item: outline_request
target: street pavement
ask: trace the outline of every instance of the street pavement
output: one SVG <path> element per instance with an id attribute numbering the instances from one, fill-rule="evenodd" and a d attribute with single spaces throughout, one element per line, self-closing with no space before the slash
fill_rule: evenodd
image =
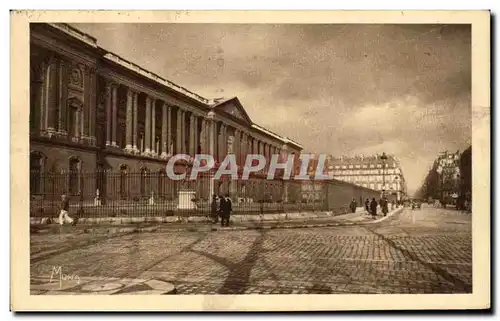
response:
<path id="1" fill-rule="evenodd" d="M 98 238 L 91 244 L 75 244 L 72 249 L 43 256 L 36 256 L 37 248 L 32 248 L 31 275 L 31 294 L 114 294 L 135 292 L 140 293 L 163 293 L 172 284 L 178 294 L 278 294 L 383 293 L 472 293 L 472 264 L 471 215 L 452 210 L 424 207 L 420 211 L 407 209 L 379 223 L 347 226 L 316 228 L 254 230 L 182 231 L 139 233 Z M 52 242 L 67 241 L 60 235 L 48 235 Z M 54 276 L 54 271 L 61 271 L 64 277 Z"/>

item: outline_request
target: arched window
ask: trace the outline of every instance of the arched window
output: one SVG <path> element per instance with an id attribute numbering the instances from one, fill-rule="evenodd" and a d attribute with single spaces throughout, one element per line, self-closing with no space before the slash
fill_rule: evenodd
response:
<path id="1" fill-rule="evenodd" d="M 127 165 L 122 165 L 120 166 L 119 183 L 119 190 L 121 199 L 127 199 L 129 190 L 128 185 L 128 178 L 127 173 L 128 175 L 128 169 Z"/>
<path id="2" fill-rule="evenodd" d="M 140 190 L 141 196 L 148 196 L 150 192 L 150 172 L 148 168 L 143 167 L 141 170 L 140 186 Z"/>
<path id="3" fill-rule="evenodd" d="M 43 175 L 45 157 L 42 153 L 38 152 L 31 152 L 30 155 L 30 194 L 37 194 L 42 193 Z"/>
<path id="4" fill-rule="evenodd" d="M 76 157 L 71 157 L 69 160 L 69 169 L 68 186 L 68 190 L 71 196 L 72 195 L 79 195 L 79 194 L 82 190 L 82 172 L 81 174 L 82 167 L 82 163 L 80 159 Z"/>

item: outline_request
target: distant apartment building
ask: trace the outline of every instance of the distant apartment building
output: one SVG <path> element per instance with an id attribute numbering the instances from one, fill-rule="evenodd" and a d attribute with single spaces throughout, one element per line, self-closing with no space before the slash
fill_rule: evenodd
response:
<path id="1" fill-rule="evenodd" d="M 380 156 L 368 156 L 360 155 L 352 157 L 338 157 L 328 156 L 325 163 L 325 173 L 332 179 L 348 182 L 353 184 L 380 191 L 385 191 L 386 195 L 391 195 L 394 199 L 401 200 L 406 194 L 406 184 L 403 172 L 399 161 L 394 155 L 386 155 L 386 159 Z"/>

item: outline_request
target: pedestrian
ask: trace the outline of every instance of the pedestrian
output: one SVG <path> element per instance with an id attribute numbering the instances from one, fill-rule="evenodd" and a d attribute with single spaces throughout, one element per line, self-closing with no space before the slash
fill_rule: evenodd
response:
<path id="1" fill-rule="evenodd" d="M 214 223 L 218 223 L 218 200 L 216 195 L 214 193 L 213 195 L 211 205 L 211 218 L 213 222 Z"/>
<path id="2" fill-rule="evenodd" d="M 357 204 L 356 200 L 357 199 L 353 198 L 350 205 L 351 212 L 354 213 L 356 212 Z"/>
<path id="3" fill-rule="evenodd" d="M 219 214 L 221 221 L 221 226 L 224 226 L 224 211 L 223 213 L 225 206 L 225 199 L 222 194 L 220 195 L 219 196 L 218 216 Z"/>
<path id="4" fill-rule="evenodd" d="M 65 224 L 65 223 L 74 225 L 76 224 L 77 220 L 70 217 L 68 213 L 69 211 L 69 199 L 67 195 L 62 193 L 61 197 L 61 201 L 59 217 L 59 224 L 61 225 Z"/>
<path id="5" fill-rule="evenodd" d="M 370 211 L 373 219 L 376 219 L 377 213 L 377 208 L 378 204 L 375 199 L 376 198 L 372 198 L 372 200 L 370 204 Z"/>
<path id="6" fill-rule="evenodd" d="M 371 211 L 370 210 L 370 201 L 368 197 L 365 202 L 365 209 L 368 215 L 370 215 Z"/>
<path id="7" fill-rule="evenodd" d="M 227 194 L 224 200 L 223 205 L 222 207 L 221 205 L 222 215 L 222 219 L 221 226 L 224 226 L 229 227 L 230 215 L 232 211 L 232 202 L 228 195 Z"/>
<path id="8" fill-rule="evenodd" d="M 383 214 L 385 215 L 383 216 L 386 216 L 388 212 L 388 201 L 386 197 L 385 197 L 382 199 L 383 203 L 381 205 Z"/>

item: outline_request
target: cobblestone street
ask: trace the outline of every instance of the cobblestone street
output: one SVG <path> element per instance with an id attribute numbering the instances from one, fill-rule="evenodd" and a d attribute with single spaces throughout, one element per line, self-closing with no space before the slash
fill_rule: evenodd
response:
<path id="1" fill-rule="evenodd" d="M 445 210 L 426 206 L 419 210 L 406 210 L 380 223 L 366 225 L 322 228 L 200 232 L 141 233 L 103 239 L 99 242 L 32 262 L 31 267 L 31 277 L 50 277 L 54 267 L 61 267 L 63 273 L 83 278 L 154 279 L 174 284 L 179 294 L 244 294 L 263 293 L 267 294 L 344 293 L 470 293 L 472 289 L 472 266 L 471 215 L 451 210 Z"/>

